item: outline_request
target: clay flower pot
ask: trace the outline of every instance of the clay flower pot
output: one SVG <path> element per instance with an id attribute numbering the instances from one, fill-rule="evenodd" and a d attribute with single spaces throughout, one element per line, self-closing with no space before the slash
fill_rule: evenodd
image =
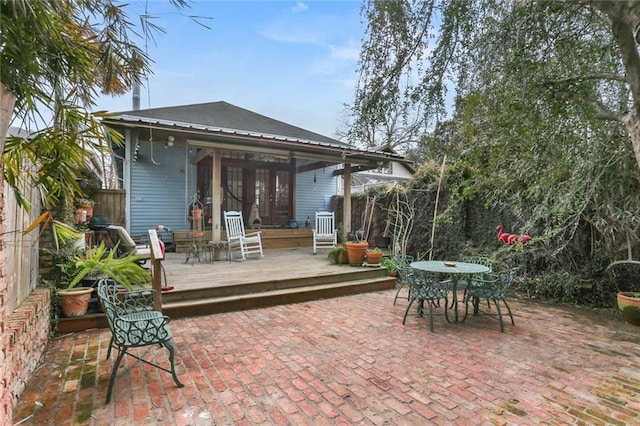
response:
<path id="1" fill-rule="evenodd" d="M 378 265 L 381 263 L 382 253 L 381 251 L 376 251 L 378 252 L 372 251 L 367 251 L 366 254 L 366 260 L 367 264 L 372 265 Z"/>
<path id="2" fill-rule="evenodd" d="M 87 213 L 85 209 L 77 209 L 74 214 L 75 222 L 78 223 L 83 223 L 87 222 Z"/>
<path id="3" fill-rule="evenodd" d="M 80 202 L 78 206 L 79 211 L 80 210 L 84 210 L 86 213 L 85 221 L 93 217 L 94 205 L 92 202 L 86 201 L 84 202 Z"/>
<path id="4" fill-rule="evenodd" d="M 62 312 L 65 317 L 77 317 L 85 315 L 87 312 L 93 289 L 92 287 L 79 287 L 71 289 L 58 291 Z"/>
<path id="5" fill-rule="evenodd" d="M 349 264 L 355 266 L 362 266 L 364 262 L 365 254 L 368 247 L 368 242 L 364 241 L 362 242 L 349 242 L 345 243 L 349 259 Z"/>
<path id="6" fill-rule="evenodd" d="M 640 292 L 619 292 L 617 295 L 617 301 L 619 309 L 622 315 L 624 321 L 637 326 L 640 326 Z"/>

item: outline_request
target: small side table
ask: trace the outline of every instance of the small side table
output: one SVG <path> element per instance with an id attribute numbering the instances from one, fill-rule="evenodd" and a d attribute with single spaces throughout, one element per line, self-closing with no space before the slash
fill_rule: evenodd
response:
<path id="1" fill-rule="evenodd" d="M 227 259 L 230 263 L 231 259 L 229 251 L 229 246 L 227 241 L 219 240 L 212 241 L 214 240 L 208 242 L 209 251 L 211 263 L 213 263 L 215 254 L 215 250 L 217 250 L 226 249 L 227 255 Z"/>

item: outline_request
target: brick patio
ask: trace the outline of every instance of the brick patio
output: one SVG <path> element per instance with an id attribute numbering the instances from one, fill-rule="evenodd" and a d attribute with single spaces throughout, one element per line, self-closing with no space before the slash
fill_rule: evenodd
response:
<path id="1" fill-rule="evenodd" d="M 104 361 L 110 335 L 108 330 L 94 330 L 66 335 L 52 340 L 41 367 L 36 370 L 14 412 L 13 423 L 64 425 L 74 424 L 235 425 L 306 425 L 361 424 L 368 425 L 469 424 L 640 424 L 640 329 L 622 322 L 615 313 L 554 306 L 515 300 L 511 302 L 516 324 L 505 323 L 505 333 L 500 333 L 496 319 L 470 316 L 464 324 L 447 324 L 442 316 L 435 317 L 435 334 L 428 331 L 428 319 L 410 314 L 404 327 L 401 323 L 407 301 L 392 306 L 394 291 L 390 290 L 275 307 L 174 320 L 170 325 L 175 336 L 178 374 L 185 387 L 176 388 L 170 375 L 127 357 L 115 387 L 115 402 L 104 404 L 112 360 Z M 153 348 L 147 355 L 166 361 L 166 350 Z"/>

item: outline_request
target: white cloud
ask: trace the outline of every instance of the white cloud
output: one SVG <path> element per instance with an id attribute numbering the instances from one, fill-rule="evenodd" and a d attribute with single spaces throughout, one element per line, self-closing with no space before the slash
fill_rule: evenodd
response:
<path id="1" fill-rule="evenodd" d="M 278 20 L 265 27 L 260 31 L 260 35 L 269 40 L 282 43 L 310 44 L 315 45 L 321 45 L 326 43 L 326 40 L 329 35 L 326 28 L 319 27 L 316 23 L 303 22 L 300 20 L 293 21 L 283 20 Z"/>
<path id="2" fill-rule="evenodd" d="M 293 13 L 299 13 L 308 10 L 308 6 L 305 3 L 301 2 L 297 2 L 291 9 Z"/>
<path id="3" fill-rule="evenodd" d="M 313 63 L 313 68 L 309 71 L 313 74 L 322 74 L 327 75 L 344 73 L 346 71 L 352 72 L 356 67 L 359 56 L 359 44 L 354 42 L 349 42 L 345 45 L 337 46 L 331 45 L 325 47 L 325 51 L 322 56 L 316 57 Z"/>

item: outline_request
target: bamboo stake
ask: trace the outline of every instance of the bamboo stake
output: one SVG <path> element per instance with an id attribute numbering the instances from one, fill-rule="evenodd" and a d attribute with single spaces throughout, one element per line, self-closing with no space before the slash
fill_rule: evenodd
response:
<path id="1" fill-rule="evenodd" d="M 439 199 L 442 181 L 446 162 L 446 155 L 445 155 L 442 162 L 441 171 L 438 184 L 436 197 L 434 209 L 431 236 L 431 242 L 430 240 L 431 247 L 429 253 L 429 260 L 432 260 L 434 246 L 435 228 Z"/>

